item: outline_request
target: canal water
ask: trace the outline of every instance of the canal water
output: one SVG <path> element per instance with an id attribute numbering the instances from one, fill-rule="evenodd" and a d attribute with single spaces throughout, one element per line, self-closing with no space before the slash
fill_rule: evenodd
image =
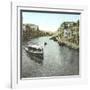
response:
<path id="1" fill-rule="evenodd" d="M 38 77 L 42 77 L 57 76 L 62 76 L 75 75 L 79 75 L 79 51 L 72 49 L 69 48 L 65 46 L 61 46 L 56 42 L 50 39 L 50 37 L 38 37 L 40 38 L 36 38 L 29 41 L 25 44 L 22 47 L 22 61 L 21 65 L 22 63 L 21 67 L 22 65 L 21 70 L 22 70 L 21 75 L 22 78 L 27 78 Z M 32 44 L 41 45 L 43 47 L 44 53 L 44 57 L 41 63 L 36 62 L 36 60 L 34 60 L 30 57 L 32 56 L 29 56 L 25 50 L 26 49 L 24 49 L 27 44 Z M 48 44 L 44 45 L 45 41 Z"/>

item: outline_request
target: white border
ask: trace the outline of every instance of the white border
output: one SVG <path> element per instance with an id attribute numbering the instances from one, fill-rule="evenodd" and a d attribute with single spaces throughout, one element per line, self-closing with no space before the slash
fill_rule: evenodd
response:
<path id="1" fill-rule="evenodd" d="M 45 86 L 43 87 L 48 86 L 62 85 L 79 84 L 83 84 L 87 83 L 87 55 L 86 50 L 88 49 L 85 49 L 85 44 L 87 43 L 86 39 L 87 33 L 87 27 L 86 23 L 85 23 L 87 19 L 86 20 L 87 10 L 85 6 L 73 6 L 69 5 L 51 4 L 46 3 L 48 4 L 38 3 L 36 4 L 31 2 L 29 3 L 23 2 L 25 3 L 18 2 L 14 2 L 12 3 L 11 4 L 11 8 L 12 6 L 11 13 L 12 18 L 11 23 L 12 24 L 11 27 L 12 31 L 11 36 L 12 40 L 11 44 L 12 42 L 12 51 L 11 49 L 12 55 L 12 63 L 11 61 L 12 67 L 12 78 L 11 82 L 12 84 L 12 88 L 25 87 L 34 87 L 34 86 L 36 87 Z M 54 77 L 46 79 L 43 79 L 43 80 L 39 78 L 40 79 L 36 78 L 32 79 L 34 80 L 28 79 L 29 80 L 24 79 L 20 80 L 20 11 L 21 9 L 30 10 L 38 10 L 53 11 L 57 11 L 62 12 L 60 11 L 67 12 L 77 12 L 81 13 L 80 32 L 80 77 L 74 76 L 65 76 L 55 77 L 54 79 Z M 18 14 L 18 19 L 17 17 Z M 46 76 L 45 78 L 47 78 Z M 44 8 L 41 8 L 42 7 Z"/>

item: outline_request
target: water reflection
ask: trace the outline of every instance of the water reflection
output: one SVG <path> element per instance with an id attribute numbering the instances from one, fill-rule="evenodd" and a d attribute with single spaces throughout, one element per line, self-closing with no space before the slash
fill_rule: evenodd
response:
<path id="1" fill-rule="evenodd" d="M 39 55 L 27 53 L 27 55 L 29 58 L 37 63 L 41 64 L 42 66 L 43 62 L 44 57 Z"/>

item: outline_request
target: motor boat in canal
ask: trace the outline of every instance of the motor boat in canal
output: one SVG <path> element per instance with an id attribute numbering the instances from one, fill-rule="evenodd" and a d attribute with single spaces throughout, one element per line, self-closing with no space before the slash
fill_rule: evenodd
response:
<path id="1" fill-rule="evenodd" d="M 25 50 L 31 57 L 36 58 L 34 57 L 38 58 L 43 59 L 43 47 L 38 45 L 27 45 L 29 46 L 25 47 Z"/>

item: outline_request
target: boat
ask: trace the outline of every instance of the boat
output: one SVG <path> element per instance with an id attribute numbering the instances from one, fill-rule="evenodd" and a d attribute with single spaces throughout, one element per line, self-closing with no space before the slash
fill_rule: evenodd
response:
<path id="1" fill-rule="evenodd" d="M 25 47 L 25 50 L 30 56 L 35 58 L 36 57 L 42 59 L 43 59 L 43 47 L 38 45 L 29 45 Z"/>
<path id="2" fill-rule="evenodd" d="M 45 45 L 47 45 L 46 41 L 44 44 Z"/>

